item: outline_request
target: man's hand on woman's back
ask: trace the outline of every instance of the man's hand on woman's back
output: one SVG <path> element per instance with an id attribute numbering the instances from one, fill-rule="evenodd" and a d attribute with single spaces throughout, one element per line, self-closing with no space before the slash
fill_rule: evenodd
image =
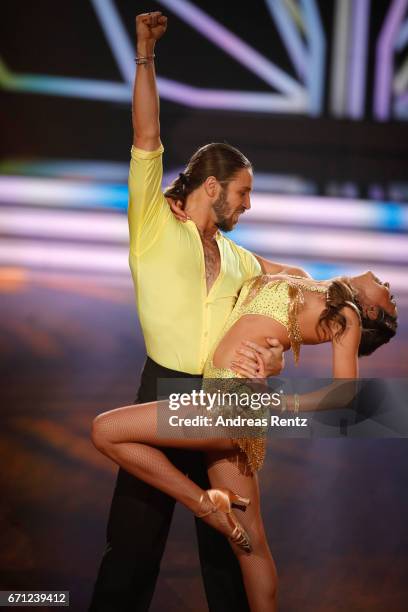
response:
<path id="1" fill-rule="evenodd" d="M 283 346 L 277 339 L 271 338 L 265 339 L 270 346 L 266 348 L 251 341 L 243 341 L 241 348 L 236 351 L 238 356 L 231 364 L 231 369 L 241 376 L 252 378 L 262 378 L 279 375 L 284 367 L 285 361 L 283 351 Z"/>

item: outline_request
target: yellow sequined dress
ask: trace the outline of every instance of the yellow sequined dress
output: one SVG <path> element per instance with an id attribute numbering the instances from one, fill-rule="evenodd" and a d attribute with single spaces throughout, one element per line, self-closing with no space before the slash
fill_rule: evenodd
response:
<path id="1" fill-rule="evenodd" d="M 285 326 L 287 331 L 296 364 L 298 363 L 300 348 L 302 341 L 297 315 L 304 302 L 304 291 L 327 293 L 327 286 L 314 283 L 302 277 L 292 276 L 282 279 L 277 279 L 268 274 L 264 274 L 251 279 L 244 284 L 240 292 L 237 302 L 222 331 L 220 338 L 243 316 L 256 314 L 270 317 Z M 208 392 L 212 392 L 216 389 L 228 393 L 239 391 L 253 391 L 243 381 L 239 381 L 239 376 L 230 369 L 214 367 L 213 358 L 217 345 L 209 356 L 204 367 L 204 377 L 203 388 Z M 234 444 L 246 457 L 244 473 L 253 473 L 261 468 L 265 457 L 267 427 L 259 427 L 257 433 L 248 437 L 232 437 Z M 218 407 L 218 411 L 222 412 L 223 408 Z"/>

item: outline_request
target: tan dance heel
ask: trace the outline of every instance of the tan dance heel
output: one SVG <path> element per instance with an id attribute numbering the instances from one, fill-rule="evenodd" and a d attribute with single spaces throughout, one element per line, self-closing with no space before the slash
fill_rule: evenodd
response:
<path id="1" fill-rule="evenodd" d="M 218 510 L 226 514 L 231 531 L 229 538 L 232 542 L 249 554 L 252 550 L 250 539 L 248 534 L 232 512 L 232 504 L 245 508 L 250 504 L 250 499 L 242 497 L 235 493 L 227 489 L 209 489 L 200 497 L 200 505 L 206 493 L 214 507 L 204 513 L 196 514 L 197 517 L 201 517 L 206 516 Z"/>
<path id="2" fill-rule="evenodd" d="M 195 517 L 201 518 L 207 516 L 212 513 L 217 511 L 217 509 L 214 504 L 213 504 L 212 508 L 208 510 L 203 512 L 195 513 Z M 213 502 L 207 494 L 207 491 L 205 491 L 201 494 L 199 502 L 201 508 L 201 506 L 204 500 L 204 498 L 206 495 L 211 503 Z"/>
<path id="3" fill-rule="evenodd" d="M 245 498 L 233 492 L 226 489 L 221 489 L 221 491 L 223 491 L 228 495 L 229 493 L 229 498 L 232 505 L 235 505 L 240 507 L 244 509 L 250 504 L 250 500 L 249 498 Z"/>

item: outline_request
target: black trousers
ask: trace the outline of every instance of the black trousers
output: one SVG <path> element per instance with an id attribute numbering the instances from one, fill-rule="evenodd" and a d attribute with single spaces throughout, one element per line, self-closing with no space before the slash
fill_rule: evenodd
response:
<path id="1" fill-rule="evenodd" d="M 148 610 L 152 599 L 175 506 L 175 500 L 167 495 L 132 476 L 123 469 L 119 469 L 108 521 L 106 547 L 95 585 L 89 612 L 144 612 Z M 239 564 L 224 536 L 196 518 L 196 527 L 202 575 L 210 612 L 249 612 Z M 210 488 L 203 453 L 181 449 L 161 449 L 176 466 L 204 489 Z M 167 369 L 147 358 L 143 371 L 136 404 L 157 399 L 157 379 L 162 378 L 194 378 L 187 374 Z M 195 376 L 190 389 L 197 388 L 199 381 Z M 190 601 L 185 603 L 190 607 L 195 603 Z"/>

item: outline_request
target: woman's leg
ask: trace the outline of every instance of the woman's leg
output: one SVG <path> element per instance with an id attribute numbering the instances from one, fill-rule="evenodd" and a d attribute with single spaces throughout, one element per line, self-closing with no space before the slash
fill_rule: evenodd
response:
<path id="1" fill-rule="evenodd" d="M 250 504 L 245 511 L 233 510 L 235 514 L 250 537 L 252 548 L 252 552 L 248 555 L 231 543 L 231 545 L 238 558 L 241 568 L 245 587 L 251 612 L 275 612 L 277 608 L 276 598 L 277 594 L 277 576 L 276 567 L 269 548 L 264 528 L 261 514 L 259 488 L 257 475 L 249 476 L 243 475 L 236 464 L 228 460 L 225 456 L 225 452 L 209 452 L 208 456 L 208 474 L 212 488 L 228 488 L 251 500 Z"/>
<path id="2" fill-rule="evenodd" d="M 233 446 L 230 439 L 187 438 L 182 430 L 175 428 L 174 437 L 170 438 L 159 437 L 157 430 L 157 418 L 158 402 L 127 406 L 98 415 L 93 423 L 92 439 L 96 447 L 128 472 L 179 501 L 196 514 L 202 514 L 215 508 L 207 496 L 201 501 L 203 490 L 174 466 L 157 446 L 194 449 L 199 450 L 231 450 Z M 201 519 L 226 535 L 230 535 L 231 529 L 225 513 L 214 511 Z"/>

